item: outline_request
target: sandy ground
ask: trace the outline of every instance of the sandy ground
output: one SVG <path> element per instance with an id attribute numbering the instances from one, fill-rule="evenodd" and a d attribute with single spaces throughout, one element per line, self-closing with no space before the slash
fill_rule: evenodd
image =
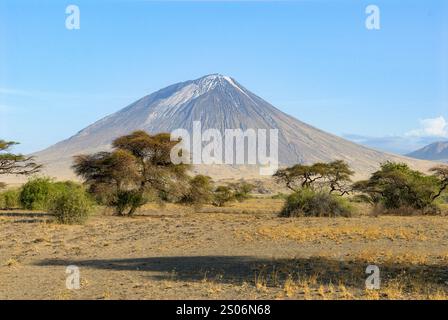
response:
<path id="1" fill-rule="evenodd" d="M 358 216 L 350 218 L 280 218 L 275 214 L 281 209 L 282 201 L 270 199 L 252 199 L 242 204 L 236 204 L 228 208 L 203 208 L 200 213 L 188 208 L 171 205 L 163 208 L 148 205 L 137 216 L 130 218 L 117 217 L 98 213 L 85 225 L 68 226 L 52 223 L 52 217 L 44 213 L 17 211 L 0 211 L 0 299 L 325 299 L 448 299 L 448 217 L 374 217 L 367 215 L 367 208 L 361 208 Z M 377 290 L 365 290 L 366 268 L 370 263 L 380 267 L 381 288 Z M 66 268 L 69 264 L 79 266 L 81 288 L 77 290 L 66 289 Z"/>

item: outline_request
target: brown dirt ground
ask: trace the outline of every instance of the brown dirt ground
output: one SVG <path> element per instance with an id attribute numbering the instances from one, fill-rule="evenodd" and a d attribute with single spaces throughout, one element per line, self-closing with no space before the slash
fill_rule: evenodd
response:
<path id="1" fill-rule="evenodd" d="M 366 206 L 359 206 L 357 216 L 350 218 L 280 218 L 276 216 L 282 205 L 282 200 L 266 199 L 251 199 L 225 208 L 208 207 L 196 212 L 189 208 L 171 205 L 161 208 L 148 204 L 136 217 L 126 218 L 99 213 L 83 225 L 66 226 L 54 223 L 51 216 L 44 213 L 20 211 L 0 211 L 0 299 L 448 299 L 448 216 L 433 217 L 423 216 L 405 217 L 391 216 L 371 217 Z M 381 269 L 381 290 L 365 290 L 365 269 L 370 264 L 375 264 Z M 81 288 L 77 290 L 66 290 L 66 268 L 69 264 L 79 266 L 81 274 Z"/>

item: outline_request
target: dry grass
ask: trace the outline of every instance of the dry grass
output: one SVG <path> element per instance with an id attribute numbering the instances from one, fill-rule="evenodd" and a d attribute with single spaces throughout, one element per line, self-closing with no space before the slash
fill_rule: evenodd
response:
<path id="1" fill-rule="evenodd" d="M 229 204 L 225 207 L 216 207 L 208 205 L 203 208 L 198 211 L 204 213 L 222 213 L 245 214 L 277 214 L 281 209 L 285 201 L 280 199 L 260 198 L 252 198 L 242 202 L 233 202 Z"/>
<path id="2" fill-rule="evenodd" d="M 199 213 L 187 207 L 147 205 L 137 216 L 130 218 L 98 215 L 81 227 L 52 224 L 49 217 L 28 212 L 0 212 L 0 298 L 7 299 L 25 298 L 79 299 L 289 299 L 448 299 L 448 225 L 445 217 L 370 217 L 367 213 L 353 218 L 279 218 L 276 214 L 282 206 L 282 199 L 253 199 L 224 208 L 205 207 Z M 81 289 L 73 292 L 65 288 L 65 267 L 70 264 L 80 265 L 81 273 Z M 365 290 L 366 266 L 376 264 L 381 271 L 381 286 L 379 290 Z"/>
<path id="3" fill-rule="evenodd" d="M 427 240 L 427 236 L 420 230 L 414 228 L 398 227 L 384 227 L 380 229 L 376 225 L 370 226 L 347 225 L 327 226 L 322 226 L 306 227 L 298 226 L 293 222 L 292 224 L 272 227 L 262 227 L 257 230 L 257 234 L 273 240 L 277 240 L 285 238 L 299 242 L 303 242 L 307 241 L 312 242 L 329 240 L 339 244 L 345 241 L 372 241 L 386 239 L 393 241 L 397 240 L 412 241 L 423 241 Z"/>
<path id="4" fill-rule="evenodd" d="M 423 216 L 410 217 L 392 216 L 372 217 L 367 215 L 350 218 L 332 218 L 328 219 L 320 218 L 286 218 L 277 220 L 276 223 L 265 223 L 252 230 L 237 230 L 236 236 L 249 239 L 260 238 L 264 238 L 275 241 L 286 240 L 290 240 L 301 243 L 306 242 L 325 242 L 330 241 L 336 243 L 341 243 L 350 241 L 357 242 L 363 241 L 374 242 L 380 240 L 414 242 L 422 242 L 431 241 L 434 237 L 441 236 L 448 234 L 448 224 L 443 223 L 447 217 L 439 216 L 435 217 Z"/>

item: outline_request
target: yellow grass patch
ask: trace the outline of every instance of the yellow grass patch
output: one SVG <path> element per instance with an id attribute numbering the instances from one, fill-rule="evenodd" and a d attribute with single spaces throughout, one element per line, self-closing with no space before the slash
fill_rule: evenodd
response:
<path id="1" fill-rule="evenodd" d="M 314 242 L 331 241 L 336 243 L 340 243 L 350 241 L 369 241 L 384 240 L 395 241 L 399 240 L 404 241 L 426 241 L 429 239 L 425 232 L 414 226 L 379 226 L 375 224 L 370 225 L 365 223 L 361 224 L 359 220 L 350 220 L 350 222 L 331 225 L 320 224 L 315 226 L 313 225 L 310 226 L 302 222 L 293 222 L 285 224 L 272 226 L 261 226 L 256 230 L 256 234 L 273 240 L 293 240 L 299 242 Z M 249 234 L 241 234 L 248 238 Z"/>

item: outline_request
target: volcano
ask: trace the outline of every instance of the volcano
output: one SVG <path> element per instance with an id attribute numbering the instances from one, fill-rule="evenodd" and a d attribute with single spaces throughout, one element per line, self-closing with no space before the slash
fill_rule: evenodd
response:
<path id="1" fill-rule="evenodd" d="M 239 128 L 245 130 L 249 128 L 260 129 L 278 129 L 278 158 L 280 165 L 289 165 L 299 163 L 327 162 L 334 160 L 345 160 L 359 174 L 364 175 L 377 169 L 380 163 L 387 161 L 397 161 L 404 162 L 417 169 L 426 170 L 432 163 L 386 153 L 367 148 L 316 128 L 297 119 L 281 111 L 247 89 L 231 77 L 218 74 L 212 74 L 197 79 L 174 84 L 141 98 L 123 109 L 104 118 L 83 129 L 73 136 L 35 154 L 38 160 L 45 165 L 47 174 L 58 177 L 73 177 L 70 167 L 74 155 L 108 150 L 113 139 L 136 130 L 144 130 L 150 133 L 169 132 L 181 128 L 191 131 L 194 121 L 200 121 L 203 130 L 210 128 L 221 130 Z M 233 167 L 228 171 L 228 166 L 222 165 L 214 170 L 201 170 L 211 175 L 245 177 L 248 171 Z"/>

